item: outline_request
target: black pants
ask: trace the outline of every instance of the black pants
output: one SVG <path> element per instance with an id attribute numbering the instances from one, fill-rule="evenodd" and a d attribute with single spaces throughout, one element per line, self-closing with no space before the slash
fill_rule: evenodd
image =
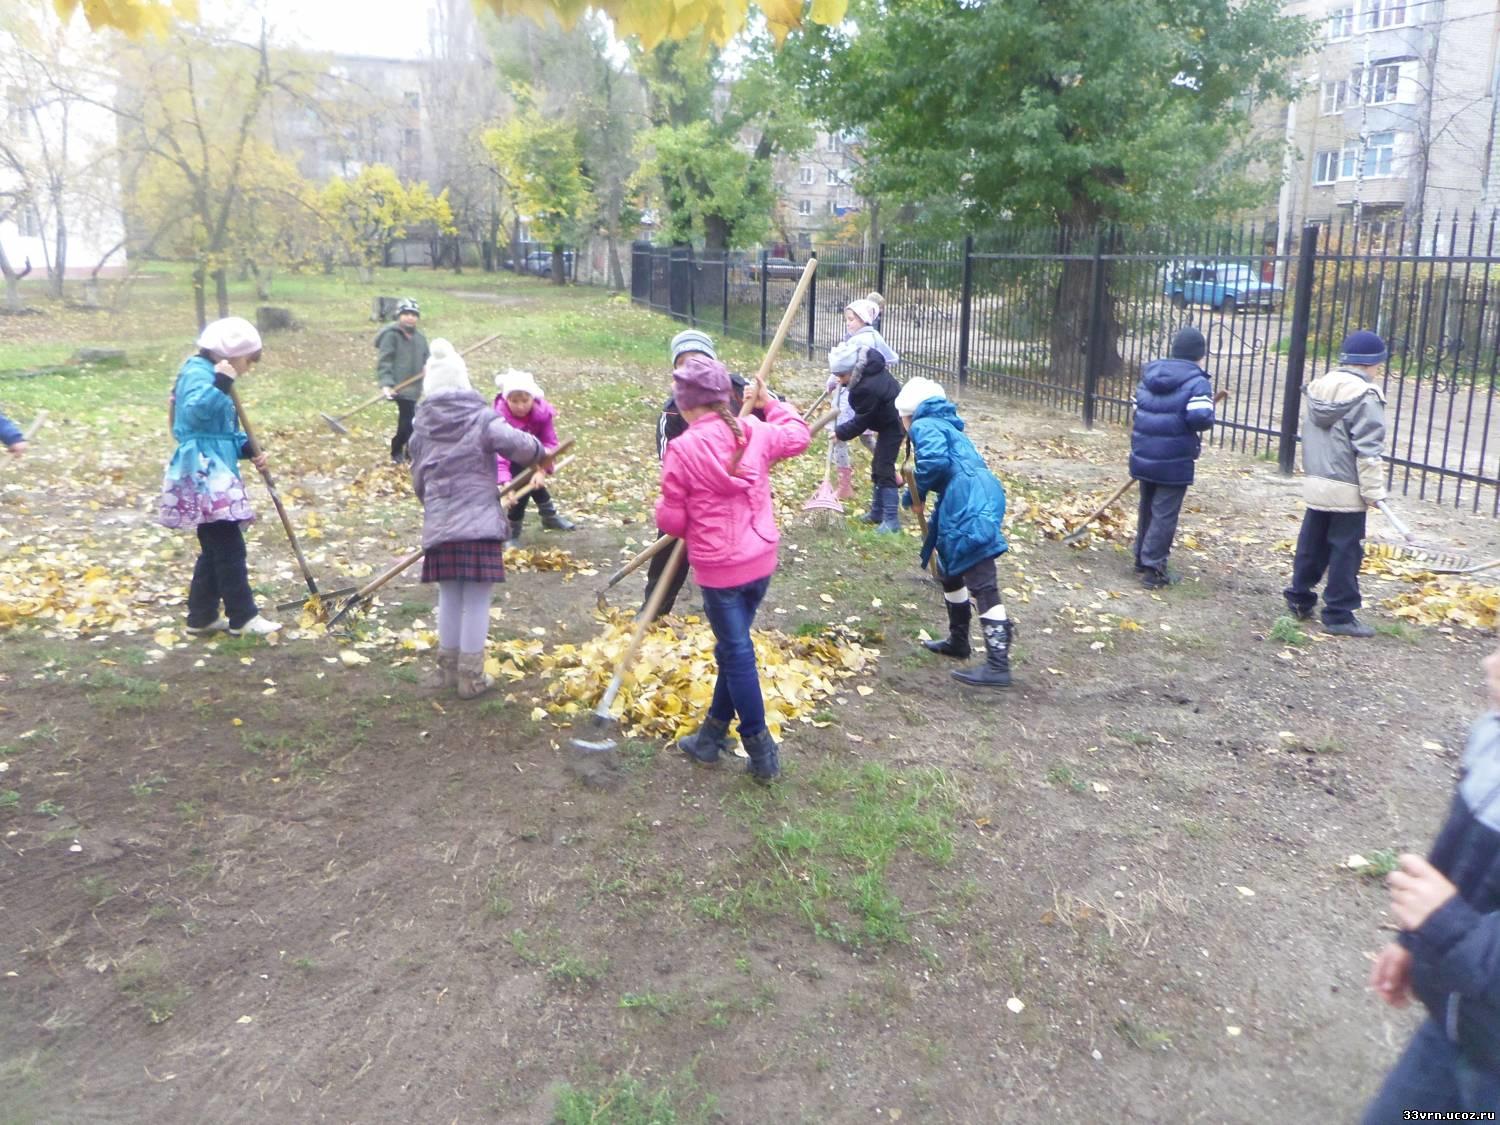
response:
<path id="1" fill-rule="evenodd" d="M 218 618 L 221 600 L 231 628 L 238 628 L 259 614 L 248 579 L 245 541 L 240 525 L 234 521 L 217 521 L 198 525 L 197 532 L 201 552 L 196 562 L 189 592 L 187 625 L 195 628 L 208 626 Z"/>
<path id="2" fill-rule="evenodd" d="M 394 461 L 406 456 L 407 446 L 413 431 L 414 416 L 417 403 L 413 400 L 399 397 L 394 400 L 398 409 L 398 422 L 396 431 L 391 443 L 391 456 Z"/>
<path id="3" fill-rule="evenodd" d="M 1135 542 L 1135 567 L 1164 573 L 1187 489 L 1187 485 L 1169 485 L 1139 480 L 1139 491 L 1137 536 Z"/>
<path id="4" fill-rule="evenodd" d="M 1283 591 L 1289 607 L 1308 614 L 1318 602 L 1314 587 L 1327 575 L 1321 618 L 1325 624 L 1349 622 L 1362 603 L 1358 582 L 1358 575 L 1363 556 L 1362 543 L 1366 530 L 1366 512 L 1329 512 L 1309 508 L 1305 512 L 1297 543 L 1291 585 Z"/>
<path id="5" fill-rule="evenodd" d="M 957 577 L 945 575 L 941 580 L 944 593 L 952 593 L 967 587 L 981 617 L 989 610 L 1000 604 L 995 558 L 990 558 L 974 565 Z"/>
<path id="6" fill-rule="evenodd" d="M 895 427 L 877 432 L 871 472 L 872 483 L 877 487 L 898 487 L 898 480 L 896 472 L 896 460 L 905 437 L 904 432 L 898 422 Z"/>
<path id="7" fill-rule="evenodd" d="M 545 514 L 551 503 L 550 493 L 544 486 L 533 490 L 520 498 L 515 504 L 508 508 L 507 513 L 508 519 L 513 522 L 523 519 L 528 503 L 535 498 L 538 512 Z M 651 561 L 655 562 L 655 555 Z"/>
<path id="8" fill-rule="evenodd" d="M 670 544 L 648 559 L 647 581 L 642 604 L 642 613 L 658 584 L 663 581 L 669 583 L 657 617 L 670 613 L 686 580 L 688 569 L 685 552 L 678 566 L 668 573 L 667 568 L 675 548 L 675 544 Z"/>

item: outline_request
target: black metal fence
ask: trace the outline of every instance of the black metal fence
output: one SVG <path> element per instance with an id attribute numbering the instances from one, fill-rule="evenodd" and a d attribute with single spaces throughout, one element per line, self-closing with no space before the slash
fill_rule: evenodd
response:
<path id="1" fill-rule="evenodd" d="M 1166 353 L 1177 329 L 1194 323 L 1207 337 L 1209 376 L 1231 396 L 1220 408 L 1214 441 L 1292 467 L 1302 385 L 1336 362 L 1340 341 L 1351 329 L 1369 328 L 1384 336 L 1393 354 L 1384 374 L 1391 484 L 1398 490 L 1500 515 L 1500 263 L 1496 219 L 1471 217 L 1400 226 L 1330 222 L 1306 227 L 1280 242 L 1254 223 L 1234 230 L 1019 229 L 987 240 L 883 244 L 874 256 L 841 245 L 820 248 L 814 282 L 791 340 L 811 358 L 844 338 L 847 302 L 875 291 L 886 298 L 880 329 L 901 358 L 898 374 L 922 373 L 958 387 L 997 391 L 1078 413 L 1086 424 L 1127 421 L 1141 369 Z M 633 300 L 711 331 L 766 344 L 787 308 L 800 269 L 758 252 L 714 256 L 636 243 L 631 254 Z"/>

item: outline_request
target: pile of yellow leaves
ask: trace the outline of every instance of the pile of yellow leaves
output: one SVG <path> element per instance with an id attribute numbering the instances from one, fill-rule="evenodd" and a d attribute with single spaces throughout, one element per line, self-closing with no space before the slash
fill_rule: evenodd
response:
<path id="1" fill-rule="evenodd" d="M 507 570 L 520 573 L 529 572 L 557 572 L 569 575 L 576 573 L 586 576 L 598 575 L 598 570 L 586 562 L 581 562 L 565 549 L 532 547 L 507 547 L 504 552 L 504 564 Z"/>
<path id="2" fill-rule="evenodd" d="M 713 632 L 700 617 L 665 620 L 647 633 L 633 669 L 617 696 L 612 711 L 630 736 L 669 739 L 689 732 L 701 722 L 711 700 L 715 677 Z M 834 632 L 819 637 L 790 637 L 778 631 L 753 630 L 769 728 L 778 738 L 784 726 L 792 721 L 811 722 L 814 711 L 840 690 L 836 684 L 865 670 L 878 658 L 878 651 L 859 644 L 850 634 Z M 565 644 L 546 650 L 540 641 L 520 640 L 501 643 L 486 670 L 513 682 L 538 673 L 545 685 L 547 704 L 533 712 L 534 719 L 552 715 L 571 719 L 585 716 L 597 705 L 630 641 L 634 621 L 622 613 L 611 618 L 602 634 L 580 645 Z"/>
<path id="3" fill-rule="evenodd" d="M 1097 509 L 1107 496 L 1090 494 L 1069 494 L 1060 499 L 1045 503 L 1039 503 L 1022 497 L 1012 504 L 1010 518 L 1012 522 L 1027 522 L 1036 526 L 1047 539 L 1061 540 Z M 1134 535 L 1134 514 L 1129 500 L 1123 498 L 1094 521 L 1076 546 L 1083 547 L 1094 541 L 1130 541 Z"/>
<path id="4" fill-rule="evenodd" d="M 349 483 L 346 490 L 348 497 L 353 500 L 366 501 L 378 498 L 413 497 L 409 469 L 388 463 L 368 468 L 358 473 Z"/>
<path id="5" fill-rule="evenodd" d="M 1477 629 L 1494 630 L 1500 623 L 1500 588 L 1466 581 L 1448 581 L 1427 575 L 1414 588 L 1386 600 L 1381 604 L 1398 617 L 1428 626 L 1453 625 Z"/>
<path id="6" fill-rule="evenodd" d="M 159 547 L 154 531 L 135 536 L 130 545 L 138 553 L 113 559 L 110 566 L 99 561 L 99 552 L 93 543 L 61 545 L 48 543 L 44 537 L 21 539 L 0 561 L 0 631 L 25 623 L 41 626 L 50 636 L 76 637 L 86 633 L 134 633 L 158 624 L 161 604 L 173 596 L 180 598 L 180 590 L 165 588 L 162 580 L 169 575 L 180 580 L 180 575 L 162 565 L 162 559 L 176 557 L 172 547 Z"/>

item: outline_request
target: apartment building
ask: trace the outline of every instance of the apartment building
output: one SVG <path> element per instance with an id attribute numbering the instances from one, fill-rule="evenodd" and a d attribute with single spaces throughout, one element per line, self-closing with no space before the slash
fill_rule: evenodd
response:
<path id="1" fill-rule="evenodd" d="M 1295 75 L 1301 95 L 1284 110 L 1285 137 L 1292 151 L 1278 209 L 1279 226 L 1292 230 L 1307 220 L 1353 217 L 1374 234 L 1420 214 L 1428 218 L 1500 206 L 1500 118 L 1500 5 L 1494 0 L 1290 0 L 1286 10 L 1315 19 L 1321 29 L 1320 44 Z"/>
<path id="2" fill-rule="evenodd" d="M 777 155 L 774 165 L 774 188 L 777 199 L 773 239 L 787 243 L 786 249 L 800 251 L 810 250 L 817 238 L 839 227 L 843 219 L 862 210 L 864 205 L 852 185 L 861 163 L 860 147 L 849 134 L 817 131 L 812 147 L 800 153 Z"/>

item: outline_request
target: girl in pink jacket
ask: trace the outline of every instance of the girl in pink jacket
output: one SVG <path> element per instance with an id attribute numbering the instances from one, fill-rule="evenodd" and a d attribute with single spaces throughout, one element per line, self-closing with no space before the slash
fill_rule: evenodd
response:
<path id="1" fill-rule="evenodd" d="M 536 438 L 549 455 L 557 448 L 558 440 L 554 423 L 556 412 L 552 404 L 545 399 L 541 389 L 529 372 L 511 369 L 496 376 L 495 381 L 499 392 L 494 401 L 494 410 L 513 428 Z M 547 487 L 538 487 L 507 510 L 512 541 L 520 538 L 527 503 L 534 498 L 544 530 L 573 531 L 576 524 L 560 515 Z M 502 456 L 497 459 L 497 480 L 502 487 L 512 479 L 512 465 Z"/>
<path id="2" fill-rule="evenodd" d="M 697 762 L 715 763 L 726 748 L 729 723 L 738 715 L 740 737 L 749 758 L 748 772 L 757 780 L 769 781 L 779 774 L 779 748 L 768 730 L 750 628 L 777 564 L 778 531 L 773 514 L 769 474 L 773 463 L 802 454 L 811 442 L 808 424 L 790 408 L 769 395 L 760 381 L 745 394 L 748 406 L 765 409 L 765 422 L 753 417 L 736 418 L 728 408 L 733 387 L 724 365 L 701 354 L 692 354 L 673 372 L 674 399 L 689 428 L 666 447 L 655 520 L 662 533 L 683 539 L 716 641 L 717 676 L 708 715 L 697 731 L 679 740 L 678 746 Z"/>

